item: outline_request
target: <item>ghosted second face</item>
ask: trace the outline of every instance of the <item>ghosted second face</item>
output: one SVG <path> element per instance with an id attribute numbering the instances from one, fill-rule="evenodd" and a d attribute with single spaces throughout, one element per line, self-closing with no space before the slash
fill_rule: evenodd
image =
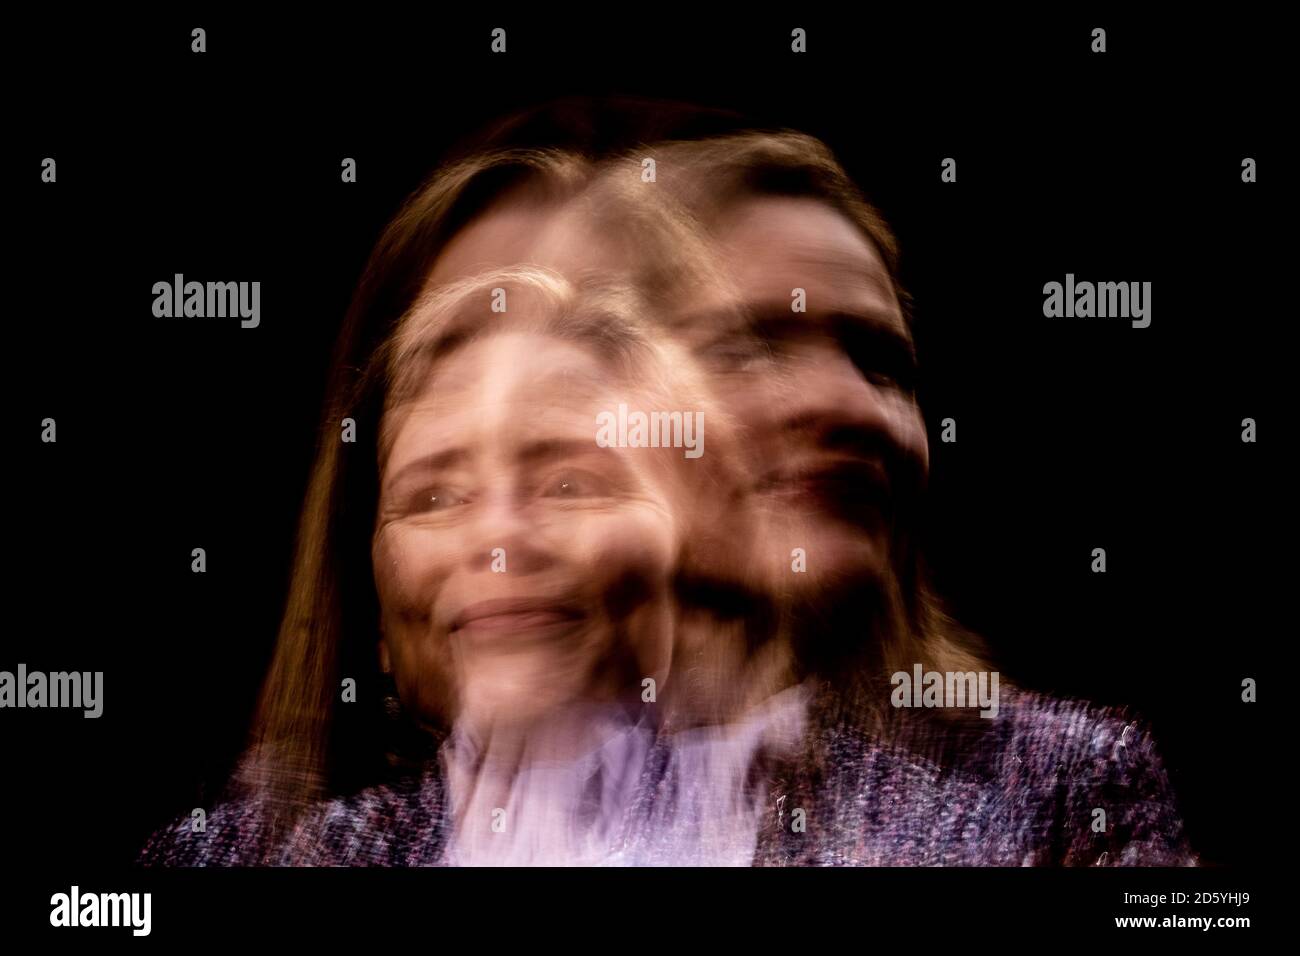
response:
<path id="1" fill-rule="evenodd" d="M 928 465 L 926 431 L 914 394 L 915 362 L 911 337 L 888 273 L 875 247 L 843 213 L 816 198 L 754 195 L 728 208 L 712 229 L 721 270 L 728 280 L 714 302 L 685 304 L 678 326 L 743 430 L 749 480 L 743 489 L 757 518 L 762 560 L 774 585 L 797 592 L 875 579 L 888 572 L 893 540 L 908 516 L 906 506 L 923 482 Z M 807 574 L 791 574 L 791 552 L 802 548 L 807 558 Z"/>

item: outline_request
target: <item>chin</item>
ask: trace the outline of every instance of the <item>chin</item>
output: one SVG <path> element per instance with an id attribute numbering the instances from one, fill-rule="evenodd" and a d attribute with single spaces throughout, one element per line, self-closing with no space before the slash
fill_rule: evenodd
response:
<path id="1" fill-rule="evenodd" d="M 574 679 L 575 674 L 584 673 L 575 661 L 552 658 L 540 662 L 529 655 L 519 655 L 509 661 L 504 661 L 492 667 L 490 672 L 468 677 L 466 699 L 473 702 L 477 710 L 494 712 L 509 720 L 522 719 L 549 711 L 568 702 L 579 699 L 587 685 L 584 681 Z"/>

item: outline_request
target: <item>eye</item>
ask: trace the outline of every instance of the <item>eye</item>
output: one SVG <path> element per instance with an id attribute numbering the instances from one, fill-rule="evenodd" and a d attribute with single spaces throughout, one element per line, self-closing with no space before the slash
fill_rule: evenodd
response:
<path id="1" fill-rule="evenodd" d="M 863 368 L 863 376 L 874 385 L 880 388 L 896 390 L 905 395 L 912 395 L 915 390 L 915 371 L 906 363 L 901 362 L 892 368 Z"/>
<path id="2" fill-rule="evenodd" d="M 539 495 L 544 497 L 573 500 L 608 496 L 611 491 L 611 485 L 609 481 L 590 472 L 574 470 L 568 470 L 554 474 L 544 480 L 539 487 Z"/>
<path id="3" fill-rule="evenodd" d="M 893 389 L 905 394 L 912 394 L 916 387 L 916 360 L 909 341 L 892 333 L 864 327 L 848 319 L 842 332 L 841 346 L 866 380 L 879 387 Z"/>
<path id="4" fill-rule="evenodd" d="M 423 489 L 412 494 L 407 500 L 404 514 L 423 514 L 444 512 L 469 503 L 470 499 L 466 494 L 457 489 L 445 486 L 436 486 Z"/>
<path id="5" fill-rule="evenodd" d="M 754 370 L 772 360 L 772 352 L 768 344 L 755 336 L 745 334 L 727 336 L 707 345 L 701 352 L 702 357 L 718 370 L 741 372 Z"/>

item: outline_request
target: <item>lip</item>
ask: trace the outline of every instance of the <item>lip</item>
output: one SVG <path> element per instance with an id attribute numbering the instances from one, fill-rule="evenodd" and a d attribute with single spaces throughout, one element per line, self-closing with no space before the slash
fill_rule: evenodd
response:
<path id="1" fill-rule="evenodd" d="M 485 600 L 468 605 L 453 616 L 450 626 L 450 632 L 470 632 L 492 634 L 519 634 L 570 625 L 586 616 L 582 610 L 572 605 L 547 599 L 513 598 Z"/>

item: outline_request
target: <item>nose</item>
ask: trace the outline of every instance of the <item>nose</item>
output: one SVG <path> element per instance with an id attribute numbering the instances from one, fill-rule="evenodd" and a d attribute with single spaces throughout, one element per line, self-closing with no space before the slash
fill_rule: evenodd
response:
<path id="1" fill-rule="evenodd" d="M 781 424 L 786 434 L 801 435 L 819 448 L 862 454 L 916 452 L 917 438 L 912 432 L 923 427 L 910 402 L 870 381 L 843 350 L 828 346 L 805 351 L 791 376 L 781 415 Z M 923 436 L 919 444 L 924 447 Z"/>
<path id="2" fill-rule="evenodd" d="M 465 530 L 468 539 L 464 557 L 468 570 L 489 571 L 503 567 L 510 574 L 537 573 L 551 566 L 554 560 L 554 552 L 549 546 L 529 507 L 529 499 L 506 482 L 499 482 L 483 490 L 473 507 L 474 515 Z"/>

